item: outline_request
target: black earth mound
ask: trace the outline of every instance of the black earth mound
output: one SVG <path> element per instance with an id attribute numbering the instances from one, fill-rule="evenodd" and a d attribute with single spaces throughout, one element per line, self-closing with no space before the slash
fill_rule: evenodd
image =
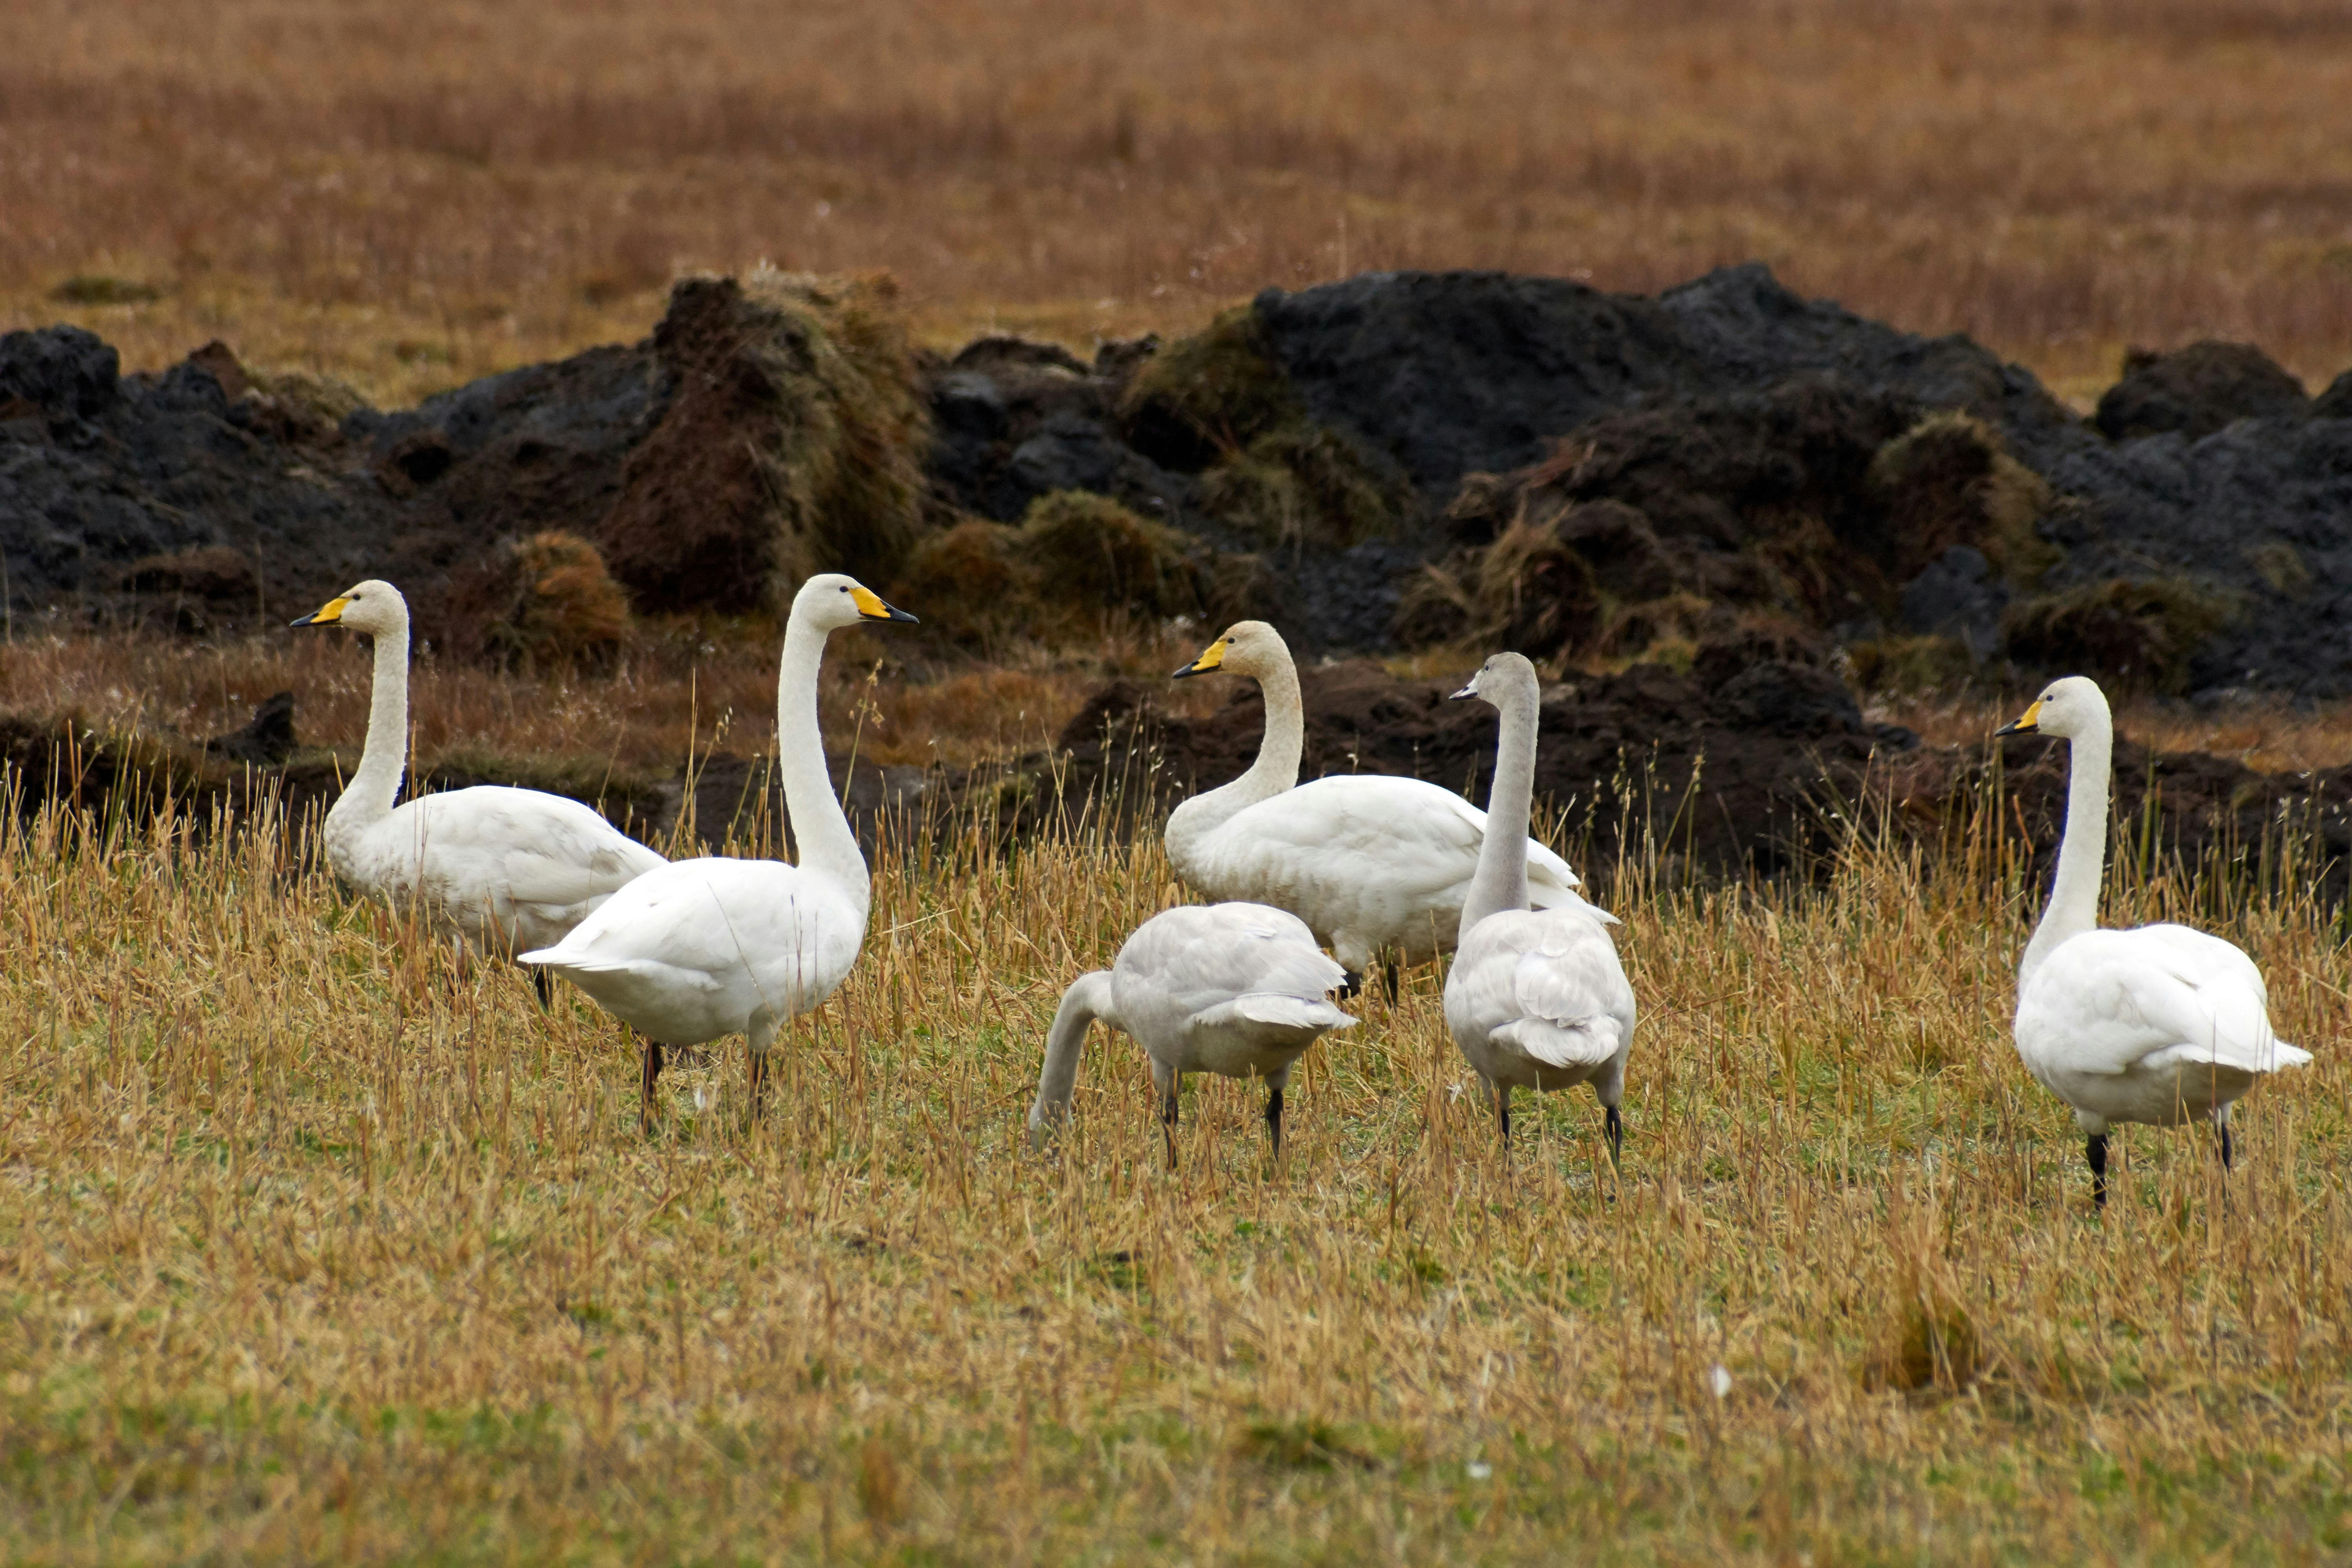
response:
<path id="1" fill-rule="evenodd" d="M 2315 699 L 2352 693 L 2352 372 L 2315 398 L 2251 346 L 2210 343 L 2133 357 L 2095 420 L 2075 416 L 2032 376 L 1962 336 L 1927 339 L 1791 293 L 1755 263 L 1643 298 L 1498 273 L 1382 273 L 1257 299 L 1178 343 L 1107 343 L 1085 359 L 1056 346 L 992 336 L 949 358 L 892 350 L 887 303 L 814 287 L 788 309 L 731 279 L 686 279 L 651 338 L 492 377 L 387 414 L 322 381 L 252 371 L 216 343 L 159 375 L 122 377 L 113 350 L 78 328 L 0 337 L 0 595 L 10 618 L 135 618 L 193 635 L 243 630 L 299 613 L 359 575 L 389 575 L 409 592 L 424 633 L 463 653 L 466 584 L 521 539 L 561 529 L 598 546 L 640 611 L 743 610 L 807 565 L 841 565 L 888 580 L 955 527 L 1022 525 L 1073 491 L 1190 537 L 1188 571 L 1251 588 L 1303 650 L 1372 651 L 1405 641 L 1541 640 L 1544 652 L 1679 658 L 1711 612 L 1772 616 L 1846 646 L 1868 679 L 1997 679 L 2064 667 L 2191 697 L 2253 689 Z M 1007 552 L 971 535 L 940 563 Z M 1507 617 L 1466 614 L 1501 595 Z"/>

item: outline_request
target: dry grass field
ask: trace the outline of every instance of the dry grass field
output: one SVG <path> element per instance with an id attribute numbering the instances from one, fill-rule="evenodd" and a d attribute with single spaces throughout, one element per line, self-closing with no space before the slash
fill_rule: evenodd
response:
<path id="1" fill-rule="evenodd" d="M 1062 1151 L 1028 1153 L 1022 1121 L 1058 987 L 1176 894 L 1157 847 L 1068 841 L 1003 855 L 948 825 L 922 858 L 885 855 L 866 957 L 841 995 L 788 1038 L 768 1117 L 746 1125 L 740 1049 L 667 1079 L 657 1130 L 638 1131 L 632 1042 L 574 993 L 543 1016 L 513 971 L 467 971 L 301 866 L 272 826 L 202 847 L 45 820 L 0 840 L 0 1541 L 18 1562 L 2337 1562 L 2352 1545 L 2352 1277 L 2343 1033 L 2352 979 L 2337 925 L 2305 901 L 2242 901 L 2223 881 L 2112 877 L 2112 919 L 2186 913 L 2243 941 L 2269 972 L 2280 1027 L 2320 1060 L 2241 1107 L 2239 1171 L 2223 1180 L 2202 1138 L 2129 1131 L 2114 1205 L 2093 1215 L 2071 1119 L 2021 1070 L 2004 1026 L 2025 906 L 1992 812 L 1952 863 L 1926 868 L 1858 850 L 1826 892 L 1704 893 L 1656 886 L 1640 862 L 1598 868 L 1646 1015 L 1632 1061 L 1623 1177 L 1611 1175 L 1590 1097 L 1526 1102 L 1506 1160 L 1444 1029 L 1433 969 L 1308 1058 L 1281 1163 L 1267 1161 L 1252 1092 L 1215 1080 L 1191 1089 L 1175 1174 L 1163 1170 L 1140 1051 L 1097 1032 Z"/>
<path id="2" fill-rule="evenodd" d="M 2352 363 L 2352 14 L 2336 0 L 1631 0 L 1104 5 L 1062 0 L 622 4 L 239 0 L 15 0 L 0 80 L 0 328 L 80 320 L 153 367 L 221 335 L 256 363 L 330 371 L 389 401 L 649 327 L 668 279 L 683 268 L 890 269 L 936 341 L 997 324 L 1067 338 L 1191 329 L 1232 298 L 1379 267 L 1493 267 L 1579 276 L 1610 289 L 1654 289 L 1717 264 L 1765 258 L 1797 287 L 1922 331 L 1969 331 L 2080 399 L 2111 380 L 2126 342 L 2168 346 L 2209 333 L 2252 340 L 2315 383 Z"/>
<path id="3" fill-rule="evenodd" d="M 1139 1047 L 1096 1031 L 1063 1146 L 1032 1153 L 1023 1122 L 1059 989 L 1179 894 L 1157 845 L 1075 837 L 1010 848 L 970 821 L 882 853 L 866 952 L 842 994 L 780 1043 L 774 1097 L 755 1123 L 734 1043 L 666 1076 L 656 1128 L 639 1131 L 635 1042 L 575 991 L 544 1015 L 512 969 L 476 966 L 330 882 L 296 823 L 204 833 L 0 810 L 0 1563 L 2319 1563 L 2352 1561 L 2352 1081 L 2342 1047 L 2352 988 L 2342 913 L 2205 866 L 2110 870 L 2109 923 L 2182 917 L 2241 942 L 2267 972 L 2280 1030 L 2318 1058 L 2242 1104 L 2234 1175 L 2190 1132 L 2124 1131 L 2114 1204 L 2094 1214 L 2072 1117 L 2027 1077 L 2008 1038 L 2015 961 L 2034 907 L 1999 799 L 1933 864 L 1857 841 L 1822 888 L 1675 886 L 1643 854 L 1590 868 L 1645 1011 L 1629 1069 L 1625 1165 L 1611 1172 L 1590 1096 L 1521 1101 L 1507 1158 L 1444 1028 L 1434 966 L 1307 1058 L 1275 1163 L 1246 1087 L 1195 1080 L 1169 1173 Z M 2352 12 L 2336 0 L 1626 0 L 1091 5 L 1065 0 L 585 1 L 10 0 L 0 46 L 0 329 L 79 321 L 152 369 L 221 336 L 256 364 L 331 373 L 386 404 L 649 328 L 681 269 L 889 270 L 929 342 L 1003 326 L 1068 340 L 1192 329 L 1247 293 L 1388 266 L 1517 268 L 1645 290 L 1759 256 L 1798 288 L 1921 331 L 1969 331 L 2084 401 L 2129 344 L 2252 339 L 2315 385 L 2352 363 Z M 413 693 L 419 763 L 479 750 L 667 773 L 696 754 L 773 746 L 773 626 L 646 619 L 608 672 L 520 678 L 428 658 Z M 366 721 L 365 658 L 341 637 L 118 638 L 17 621 L 0 630 L 0 709 L 202 737 L 290 689 L 303 741 L 355 749 Z M 1167 626 L 976 667 L 858 633 L 834 640 L 821 700 L 828 742 L 878 762 L 971 763 L 1043 743 L 1105 675 L 1165 676 L 1203 631 Z M 2125 735 L 2287 770 L 2352 763 L 2352 712 L 2138 703 L 2117 711 Z M 2011 712 L 1983 695 L 1926 695 L 1873 714 L 1970 745 Z M 1228 695 L 1206 680 L 1163 689 L 1196 715 Z"/>

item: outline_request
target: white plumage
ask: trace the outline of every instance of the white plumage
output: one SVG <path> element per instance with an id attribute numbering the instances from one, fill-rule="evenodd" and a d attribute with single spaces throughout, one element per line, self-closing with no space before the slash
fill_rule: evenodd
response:
<path id="1" fill-rule="evenodd" d="M 1501 1135 L 1508 1141 L 1510 1093 L 1517 1087 L 1550 1091 L 1591 1083 L 1602 1105 L 1612 1159 L 1622 1146 L 1622 1100 L 1624 1069 L 1637 1019 L 1636 1002 L 1606 926 L 1582 900 L 1552 909 L 1528 909 L 1528 859 L 1521 847 L 1531 803 L 1539 689 L 1533 667 L 1517 654 L 1493 657 L 1457 697 L 1479 696 L 1501 710 L 1500 742 L 1488 819 L 1490 833 L 1462 915 L 1465 927 L 1444 989 L 1444 1016 L 1459 1048 L 1493 1098 Z"/>
<path id="2" fill-rule="evenodd" d="M 1263 622 L 1239 622 L 1177 675 L 1181 678 L 1222 669 L 1258 678 L 1265 700 L 1265 728 L 1257 759 L 1240 779 L 1184 802 L 1171 814 L 1165 834 L 1170 864 L 1184 885 L 1206 897 L 1265 903 L 1297 914 L 1358 981 L 1376 953 L 1389 952 L 1406 963 L 1423 963 L 1457 944 L 1463 904 L 1484 843 L 1486 815 L 1452 791 L 1421 780 L 1385 774 L 1345 774 L 1297 784 L 1305 725 L 1295 664 L 1279 634 Z M 1548 847 L 1527 840 L 1530 900 L 1537 908 L 1575 907 L 1604 921 L 1611 919 L 1582 901 L 1571 868 Z"/>
<path id="3" fill-rule="evenodd" d="M 341 626 L 371 635 L 375 644 L 370 721 L 361 763 L 323 824 L 322 837 L 331 866 L 343 882 L 449 925 L 467 943 L 507 955 L 559 942 L 622 886 L 666 862 L 658 853 L 625 837 L 587 805 L 551 794 L 500 785 L 425 795 L 394 806 L 406 762 L 409 618 L 404 600 L 391 584 L 372 579 L 352 588 L 294 626 Z"/>
<path id="4" fill-rule="evenodd" d="M 764 1088 L 768 1050 L 787 1019 L 822 1005 L 845 979 L 862 945 L 871 903 L 866 863 L 830 784 L 817 721 L 815 689 L 828 632 L 866 620 L 914 620 L 846 576 L 823 574 L 802 585 L 787 624 L 778 688 L 779 772 L 801 864 L 707 857 L 670 864 L 633 882 L 557 945 L 524 956 L 566 976 L 646 1038 L 643 1077 L 644 1115 L 649 1123 L 664 1046 L 688 1047 L 739 1033 L 747 1037 L 754 1114 Z"/>
<path id="5" fill-rule="evenodd" d="M 2018 1053 L 2033 1077 L 2071 1107 L 2085 1139 L 2095 1202 L 2105 1203 L 2106 1132 L 2116 1123 L 2171 1125 L 2204 1119 L 2215 1125 L 2222 1164 L 2231 1163 L 2230 1108 L 2268 1073 L 2309 1063 L 2311 1054 L 2278 1039 L 2269 1018 L 2266 984 L 2245 952 L 2221 938 L 2174 923 L 2105 931 L 2095 928 L 2108 822 L 2112 718 L 2104 692 L 2088 678 L 2070 677 L 2053 683 L 2023 716 L 1999 733 L 2042 733 L 2072 741 L 2067 817 L 2051 900 L 2021 960 L 2014 1029 Z"/>
<path id="6" fill-rule="evenodd" d="M 1122 947 L 1110 969 L 1084 974 L 1066 990 L 1049 1034 L 1037 1096 L 1027 1120 L 1034 1138 L 1041 1142 L 1066 1114 L 1072 1094 L 1079 1052 L 1089 1023 L 1099 1020 L 1135 1037 L 1150 1055 L 1172 1167 L 1177 1097 L 1183 1073 L 1199 1071 L 1265 1080 L 1270 1089 L 1265 1117 L 1273 1144 L 1279 1152 L 1284 1088 L 1295 1061 L 1327 1030 L 1350 1026 L 1356 1020 L 1328 999 L 1346 977 L 1339 965 L 1321 952 L 1305 923 L 1284 910 L 1247 902 L 1168 910 L 1141 924 Z"/>

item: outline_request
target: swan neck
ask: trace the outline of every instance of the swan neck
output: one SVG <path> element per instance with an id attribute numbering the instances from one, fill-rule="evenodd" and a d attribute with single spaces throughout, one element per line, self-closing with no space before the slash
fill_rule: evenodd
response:
<path id="1" fill-rule="evenodd" d="M 1286 653 L 1259 676 L 1265 719 L 1259 750 L 1251 766 L 1233 781 L 1182 803 L 1171 813 L 1165 837 L 1171 862 L 1181 872 L 1202 839 L 1247 807 L 1295 788 L 1303 758 L 1304 734 L 1303 701 L 1296 667 Z"/>
<path id="2" fill-rule="evenodd" d="M 2112 742 L 2111 720 L 2102 711 L 2090 727 L 2072 739 L 2067 811 L 2052 895 L 2021 963 L 2021 980 L 2029 977 L 2051 952 L 2073 937 L 2095 929 L 2108 829 Z"/>
<path id="3" fill-rule="evenodd" d="M 830 780 L 818 718 L 817 691 L 826 632 L 794 615 L 788 623 L 781 660 L 778 686 L 778 769 L 799 866 L 835 879 L 863 909 L 871 901 L 867 866 Z"/>
<path id="4" fill-rule="evenodd" d="M 397 798 L 407 759 L 408 670 L 409 632 L 404 619 L 393 629 L 374 634 L 370 716 L 361 762 L 329 817 L 331 827 L 360 831 L 390 815 Z"/>
<path id="5" fill-rule="evenodd" d="M 1108 970 L 1083 973 L 1066 989 L 1050 1027 L 1036 1099 L 1029 1120 L 1033 1129 L 1061 1115 L 1072 1099 L 1078 1064 L 1087 1029 L 1097 1019 L 1121 1028 L 1114 1014 L 1112 975 Z"/>
<path id="6" fill-rule="evenodd" d="M 1485 834 L 1477 866 L 1463 909 L 1459 930 L 1465 935 L 1489 913 L 1529 908 L 1527 859 L 1538 714 L 1532 694 L 1515 690 L 1505 694 L 1500 710 L 1497 757 L 1490 792 Z"/>

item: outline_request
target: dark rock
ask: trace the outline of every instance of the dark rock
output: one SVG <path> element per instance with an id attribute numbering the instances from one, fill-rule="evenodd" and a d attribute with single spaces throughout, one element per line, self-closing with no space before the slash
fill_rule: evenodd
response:
<path id="1" fill-rule="evenodd" d="M 79 327 L 60 326 L 36 331 L 20 331 L 0 335 L 0 399 L 21 398 L 55 419 L 91 419 L 102 414 L 114 400 L 121 377 L 118 353 L 93 333 Z"/>
<path id="2" fill-rule="evenodd" d="M 1996 575 L 1982 552 L 1968 544 L 1954 544 L 1903 588 L 1899 601 L 1900 622 L 1905 630 L 1915 635 L 1953 636 L 1961 641 L 1972 659 L 1981 664 L 1999 646 L 2002 616 L 2011 600 L 2013 592 Z"/>
<path id="3" fill-rule="evenodd" d="M 2339 374 L 2313 402 L 2309 410 L 2311 417 L 2321 419 L 2352 419 L 2352 369 Z"/>
<path id="4" fill-rule="evenodd" d="M 203 746 L 207 755 L 270 768 L 283 765 L 299 746 L 293 722 L 294 700 L 292 691 L 280 691 L 270 696 L 256 708 L 248 723 L 239 730 L 207 740 Z"/>
<path id="5" fill-rule="evenodd" d="M 2252 345 L 2206 340 L 2167 354 L 2135 349 L 2126 355 L 2123 378 L 2102 396 L 2095 419 L 2100 432 L 2115 441 L 2176 432 L 2195 442 L 2242 418 L 2297 418 L 2309 413 L 2310 401 L 2300 382 Z"/>

